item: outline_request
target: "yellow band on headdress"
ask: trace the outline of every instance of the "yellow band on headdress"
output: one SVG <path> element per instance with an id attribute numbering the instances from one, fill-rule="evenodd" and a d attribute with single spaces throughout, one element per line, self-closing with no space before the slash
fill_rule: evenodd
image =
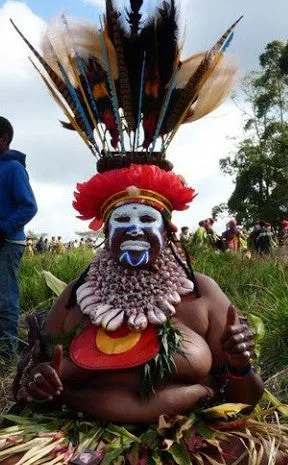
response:
<path id="1" fill-rule="evenodd" d="M 101 215 L 105 223 L 112 209 L 118 204 L 126 201 L 133 202 L 133 200 L 137 202 L 143 200 L 143 203 L 152 203 L 156 205 L 156 209 L 158 205 L 160 210 L 165 210 L 170 216 L 173 209 L 173 207 L 169 200 L 160 194 L 154 191 L 143 189 L 138 189 L 139 193 L 130 193 L 126 190 L 113 195 L 103 204 L 101 211 Z"/>

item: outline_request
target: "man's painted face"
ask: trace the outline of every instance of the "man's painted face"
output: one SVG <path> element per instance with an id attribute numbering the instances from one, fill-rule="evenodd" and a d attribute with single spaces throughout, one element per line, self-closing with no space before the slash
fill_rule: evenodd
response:
<path id="1" fill-rule="evenodd" d="M 158 256 L 163 246 L 163 237 L 164 225 L 161 213 L 152 207 L 143 204 L 131 203 L 119 207 L 114 209 L 109 220 L 109 231 L 108 235 L 109 245 L 112 255 L 124 265 L 135 267 L 142 267 L 150 264 L 154 262 Z"/>

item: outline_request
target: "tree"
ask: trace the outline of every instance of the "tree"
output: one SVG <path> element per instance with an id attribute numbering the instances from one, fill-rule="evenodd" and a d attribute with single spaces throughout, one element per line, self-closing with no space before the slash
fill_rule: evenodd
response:
<path id="1" fill-rule="evenodd" d="M 261 70 L 250 73 L 244 80 L 242 88 L 246 102 L 252 111 L 243 111 L 245 118 L 244 132 L 247 137 L 239 143 L 238 150 L 234 156 L 225 158 L 220 160 L 220 168 L 223 173 L 235 176 L 235 189 L 227 203 L 229 212 L 241 222 L 250 225 L 257 219 L 267 220 L 276 225 L 284 218 L 288 216 L 288 82 L 288 45 L 278 41 L 273 41 L 267 45 L 264 53 L 259 56 Z"/>

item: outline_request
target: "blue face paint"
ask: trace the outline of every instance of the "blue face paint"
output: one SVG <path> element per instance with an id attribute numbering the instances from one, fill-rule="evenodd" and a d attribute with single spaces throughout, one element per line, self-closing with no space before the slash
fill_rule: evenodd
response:
<path id="1" fill-rule="evenodd" d="M 148 251 L 144 251 L 140 252 L 138 257 L 136 258 L 135 259 L 130 251 L 125 251 L 120 254 L 120 262 L 126 265 L 133 266 L 131 267 L 136 267 L 140 266 L 147 265 L 149 261 L 149 253 Z"/>
<path id="2" fill-rule="evenodd" d="M 131 267 L 144 266 L 155 260 L 163 246 L 163 235 L 164 225 L 161 213 L 152 207 L 142 204 L 126 204 L 116 208 L 112 213 L 109 222 L 109 246 L 114 256 L 121 263 Z"/>

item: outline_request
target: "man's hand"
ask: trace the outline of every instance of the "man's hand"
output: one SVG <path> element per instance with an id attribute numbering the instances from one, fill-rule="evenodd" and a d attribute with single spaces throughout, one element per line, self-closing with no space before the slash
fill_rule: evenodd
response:
<path id="1" fill-rule="evenodd" d="M 61 345 L 56 345 L 54 349 L 53 358 L 51 363 L 41 363 L 32 369 L 26 381 L 19 390 L 18 394 L 18 398 L 28 402 L 35 400 L 53 400 L 54 396 L 60 395 L 63 390 L 63 386 L 60 377 L 61 377 L 63 360 L 63 349 Z"/>
<path id="2" fill-rule="evenodd" d="M 236 369 L 243 369 L 247 365 L 254 354 L 254 348 L 253 335 L 247 325 L 236 323 L 237 319 L 237 314 L 235 306 L 231 305 L 228 307 L 226 325 L 223 334 L 220 340 L 222 344 L 222 349 L 226 354 L 229 365 Z"/>

